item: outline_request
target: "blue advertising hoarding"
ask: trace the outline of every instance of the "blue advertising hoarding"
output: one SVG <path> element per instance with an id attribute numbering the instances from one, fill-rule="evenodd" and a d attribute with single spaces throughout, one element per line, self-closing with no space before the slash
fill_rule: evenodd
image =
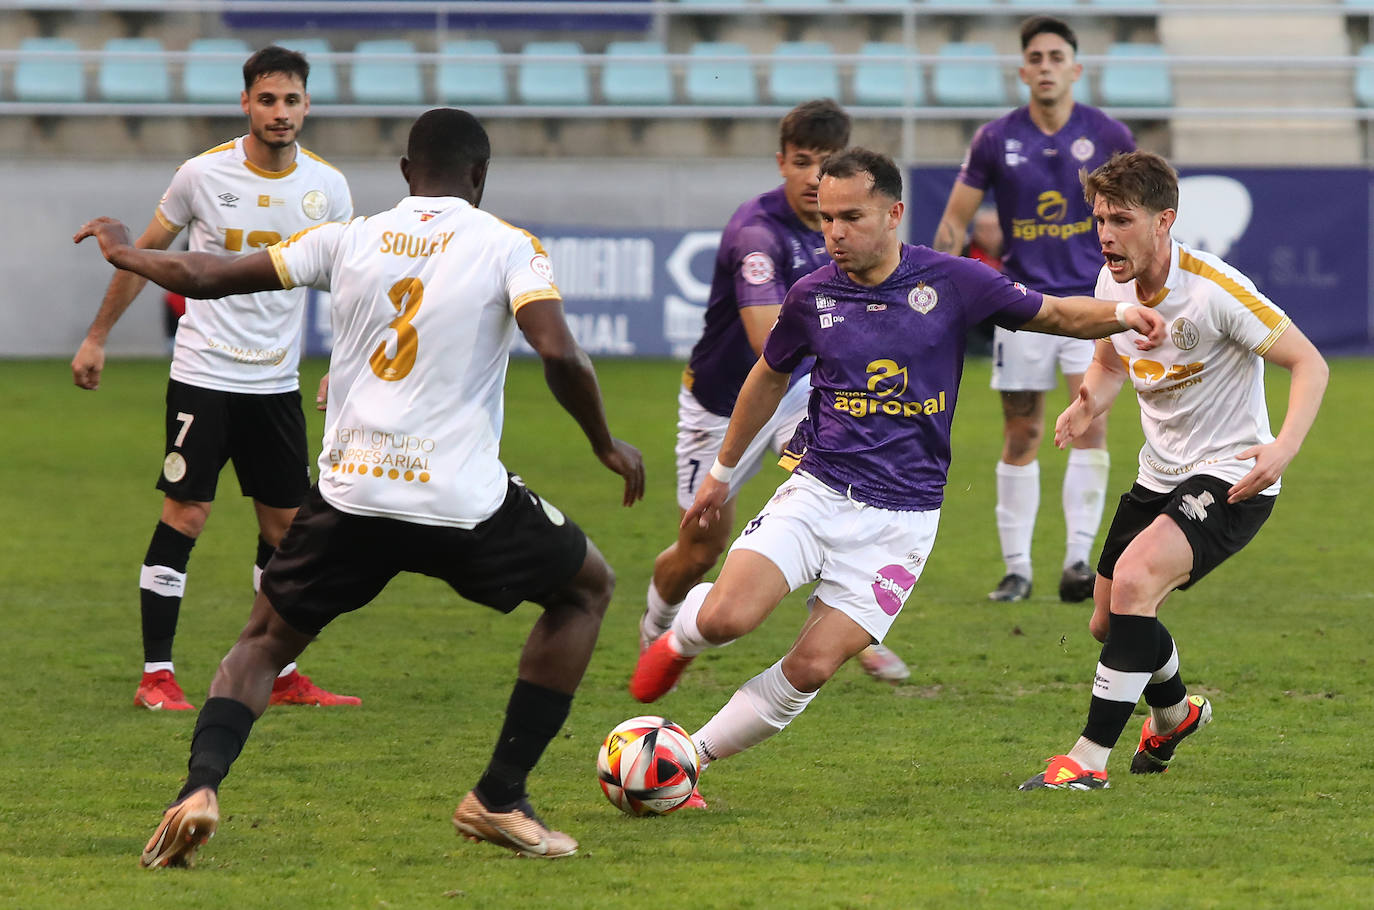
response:
<path id="1" fill-rule="evenodd" d="M 1315 343 L 1328 351 L 1372 352 L 1374 311 L 1370 290 L 1371 195 L 1374 189 L 1369 172 L 1351 169 L 1195 169 L 1182 171 L 1180 208 L 1174 235 L 1191 246 L 1218 254 L 1251 278 L 1260 289 L 1286 311 Z M 550 256 L 571 326 L 580 344 L 593 356 L 686 358 L 700 332 L 720 230 L 609 229 L 532 224 L 522 225 L 541 239 Z M 952 167 L 911 169 L 906 234 L 912 242 L 929 244 L 956 173 Z M 328 352 L 329 324 L 322 297 L 315 294 L 307 320 L 306 352 L 319 355 Z M 533 353 L 518 335 L 515 353 Z"/>

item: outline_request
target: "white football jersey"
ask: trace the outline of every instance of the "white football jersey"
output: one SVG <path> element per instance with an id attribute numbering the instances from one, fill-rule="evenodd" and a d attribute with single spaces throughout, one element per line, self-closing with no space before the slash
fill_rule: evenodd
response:
<path id="1" fill-rule="evenodd" d="M 1119 285 L 1103 267 L 1094 293 L 1100 298 L 1138 302 L 1153 308 L 1165 319 L 1169 334 L 1160 346 L 1144 353 L 1134 348 L 1132 333 L 1118 333 L 1109 339 L 1126 367 L 1137 394 L 1145 442 L 1140 452 L 1138 483 L 1157 492 L 1168 492 L 1192 474 L 1203 473 L 1235 483 L 1253 468 L 1253 460 L 1239 461 L 1235 455 L 1254 445 L 1272 442 L 1264 389 L 1262 356 L 1292 322 L 1244 275 L 1215 256 L 1172 241 L 1170 268 L 1163 289 L 1150 300 L 1138 301 L 1135 280 Z M 1263 493 L 1277 495 L 1281 485 L 1277 482 Z"/>
<path id="2" fill-rule="evenodd" d="M 281 172 L 264 171 L 246 159 L 242 136 L 186 161 L 176 172 L 156 211 L 156 218 L 172 233 L 190 226 L 189 249 L 220 254 L 255 252 L 315 224 L 352 218 L 352 203 L 347 182 L 340 172 L 299 145 L 294 165 Z M 170 376 L 177 381 L 214 390 L 267 394 L 296 390 L 306 293 L 303 289 L 238 295 L 210 301 L 187 299 L 185 315 L 179 321 Z"/>
<path id="3" fill-rule="evenodd" d="M 407 197 L 390 211 L 310 229 L 268 249 L 285 287 L 309 285 L 332 293 L 331 314 L 334 337 L 324 441 L 319 463 L 321 494 L 335 507 L 352 514 L 396 518 L 427 525 L 473 527 L 498 510 L 507 490 L 506 471 L 499 459 L 504 385 L 517 310 L 533 300 L 561 300 L 547 256 L 536 238 L 454 197 Z"/>

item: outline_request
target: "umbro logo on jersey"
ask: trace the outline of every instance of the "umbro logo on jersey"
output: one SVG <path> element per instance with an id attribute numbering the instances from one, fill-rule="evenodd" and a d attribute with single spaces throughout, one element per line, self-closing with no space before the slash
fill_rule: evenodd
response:
<path id="1" fill-rule="evenodd" d="M 1180 508 L 1188 517 L 1199 522 L 1205 521 L 1207 517 L 1207 507 L 1214 504 L 1215 500 L 1210 492 L 1206 491 L 1198 495 L 1188 494 L 1182 497 Z"/>
<path id="2" fill-rule="evenodd" d="M 221 200 L 220 205 L 224 207 L 236 208 L 236 204 L 239 200 L 239 197 L 229 192 L 222 193 L 217 198 Z"/>

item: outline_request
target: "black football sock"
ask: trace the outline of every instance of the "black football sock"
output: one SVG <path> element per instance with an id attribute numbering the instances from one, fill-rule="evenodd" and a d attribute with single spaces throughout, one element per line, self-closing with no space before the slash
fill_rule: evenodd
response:
<path id="1" fill-rule="evenodd" d="M 145 662 L 170 662 L 181 601 L 184 593 L 187 567 L 195 539 L 180 532 L 163 522 L 159 522 L 153 534 L 140 574 L 141 623 Z"/>
<path id="2" fill-rule="evenodd" d="M 517 680 L 509 701 L 502 730 L 488 767 L 473 791 L 486 808 L 493 811 L 510 811 L 526 796 L 525 786 L 528 774 L 538 762 L 548 744 L 558 732 L 569 714 L 572 696 L 522 680 Z"/>
<path id="3" fill-rule="evenodd" d="M 1150 682 L 1145 688 L 1143 693 L 1145 702 L 1152 707 L 1169 707 L 1177 704 L 1185 699 L 1187 691 L 1179 672 L 1174 640 L 1161 622 L 1159 628 L 1159 646 L 1157 656 L 1157 665 Z"/>
<path id="4" fill-rule="evenodd" d="M 1158 663 L 1160 625 L 1156 617 L 1124 615 L 1112 613 L 1109 619 L 1109 633 L 1101 651 L 1087 721 L 1081 735 L 1093 742 L 1108 748 L 1115 746 L 1131 716 L 1134 708 Z"/>
<path id="5" fill-rule="evenodd" d="M 244 704 L 234 699 L 223 697 L 211 697 L 206 700 L 198 716 L 191 746 L 187 780 L 177 798 L 181 800 L 196 790 L 207 786 L 216 791 L 219 785 L 240 753 L 255 721 L 254 713 Z"/>

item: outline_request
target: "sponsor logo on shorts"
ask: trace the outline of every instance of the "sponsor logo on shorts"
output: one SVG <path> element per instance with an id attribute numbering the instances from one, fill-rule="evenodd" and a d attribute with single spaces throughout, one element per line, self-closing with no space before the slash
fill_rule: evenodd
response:
<path id="1" fill-rule="evenodd" d="M 328 198 L 321 190 L 313 189 L 304 194 L 301 203 L 302 210 L 306 216 L 312 220 L 321 220 L 328 211 Z"/>
<path id="2" fill-rule="evenodd" d="M 1182 497 L 1179 510 L 1195 521 L 1202 522 L 1207 519 L 1207 507 L 1216 502 L 1210 491 L 1205 491 L 1198 495 L 1186 494 Z"/>
<path id="3" fill-rule="evenodd" d="M 892 564 L 879 569 L 876 573 L 872 588 L 878 606 L 889 616 L 895 616 L 900 611 L 916 582 L 916 577 L 901 565 Z"/>
<path id="4" fill-rule="evenodd" d="M 565 517 L 560 510 L 547 501 L 541 498 L 537 498 L 539 503 L 543 509 L 550 522 L 556 526 L 562 526 L 566 521 Z"/>
<path id="5" fill-rule="evenodd" d="M 178 482 L 184 478 L 187 472 L 187 463 L 181 452 L 171 452 L 165 457 L 163 465 L 163 475 L 167 481 L 174 483 Z"/>

